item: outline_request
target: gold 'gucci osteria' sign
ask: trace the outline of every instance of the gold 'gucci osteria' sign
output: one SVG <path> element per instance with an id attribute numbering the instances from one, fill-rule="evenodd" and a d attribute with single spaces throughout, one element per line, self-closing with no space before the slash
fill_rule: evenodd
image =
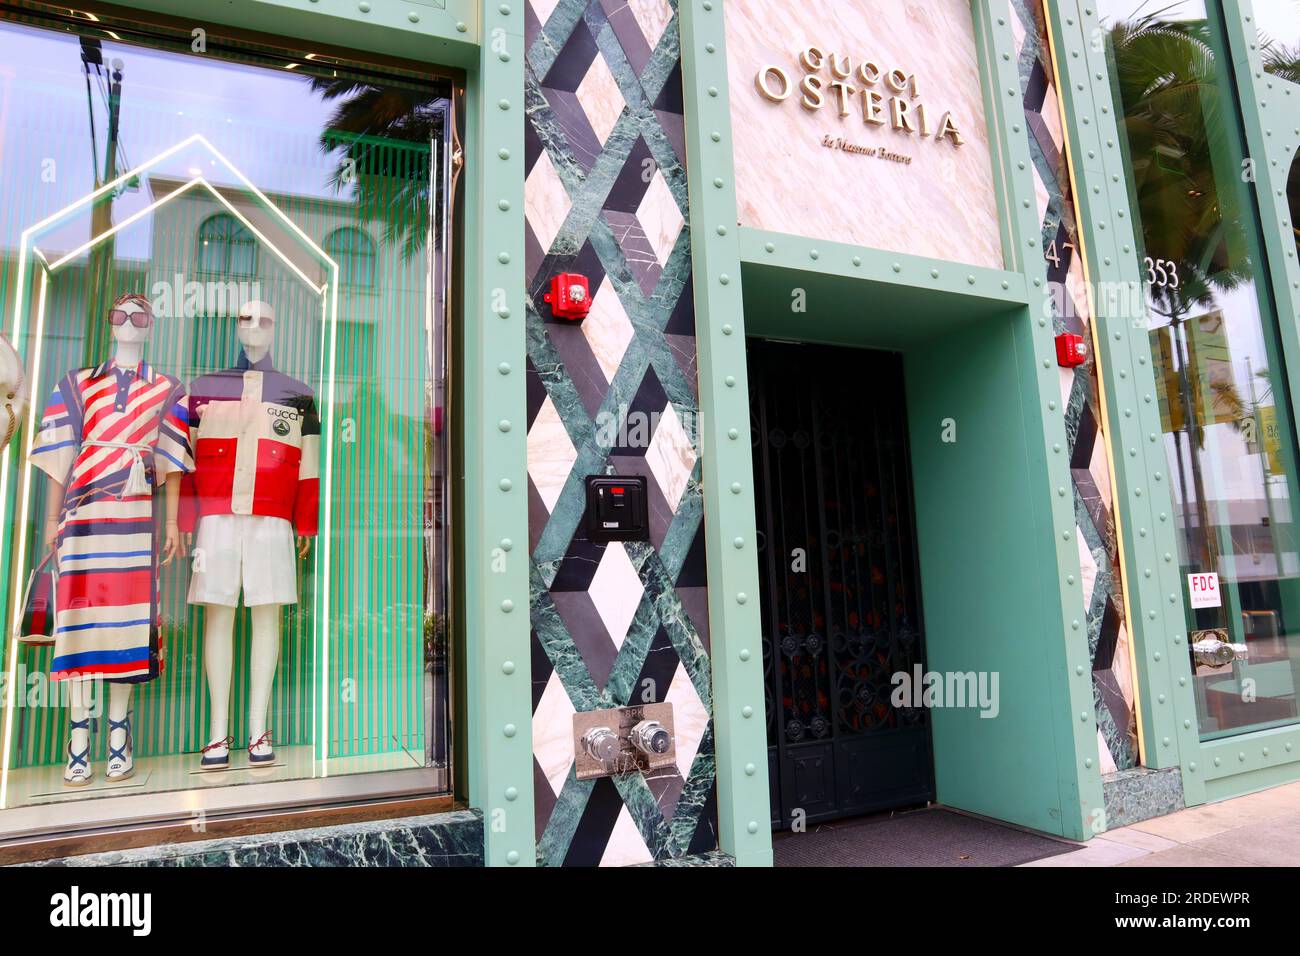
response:
<path id="1" fill-rule="evenodd" d="M 827 109 L 836 110 L 840 117 L 860 116 L 865 127 L 887 127 L 901 133 L 933 138 L 936 143 L 946 142 L 956 149 L 965 143 L 951 112 L 944 111 L 935 123 L 933 112 L 921 98 L 916 74 L 898 68 L 888 69 L 870 59 L 854 60 L 852 56 L 828 52 L 814 45 L 802 50 L 797 56 L 798 72 L 772 64 L 761 66 L 755 77 L 755 87 L 763 98 L 774 103 L 782 103 L 797 95 L 800 107 L 811 112 Z"/>

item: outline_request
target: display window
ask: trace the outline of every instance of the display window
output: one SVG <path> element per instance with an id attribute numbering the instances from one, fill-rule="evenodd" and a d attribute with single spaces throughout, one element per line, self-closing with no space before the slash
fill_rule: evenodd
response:
<path id="1" fill-rule="evenodd" d="M 1279 310 L 1273 295 L 1254 188 L 1254 159 L 1246 152 L 1233 66 L 1219 4 L 1190 0 L 1154 5 L 1135 0 L 1105 0 L 1100 7 L 1116 96 L 1132 202 L 1141 222 L 1139 257 L 1147 298 L 1149 358 L 1155 377 L 1167 467 L 1160 470 L 1170 489 L 1188 617 L 1187 630 L 1201 738 L 1212 739 L 1300 721 L 1300 531 L 1297 527 L 1297 446 L 1288 375 L 1279 334 Z M 1286 36 L 1268 40 L 1270 71 L 1285 71 L 1296 56 Z M 1295 27 L 1272 0 L 1260 4 L 1270 26 Z"/>
<path id="2" fill-rule="evenodd" d="M 448 83 L 391 65 L 361 65 L 329 52 L 286 51 L 195 30 L 131 24 L 30 4 L 0 15 L 0 160 L 9 198 L 0 214 L 0 278 L 6 335 L 21 357 L 30 409 L 12 430 L 0 470 L 6 618 L 0 836 L 208 807 L 226 809 L 385 791 L 438 793 L 450 790 L 448 715 L 448 349 L 452 112 Z"/>

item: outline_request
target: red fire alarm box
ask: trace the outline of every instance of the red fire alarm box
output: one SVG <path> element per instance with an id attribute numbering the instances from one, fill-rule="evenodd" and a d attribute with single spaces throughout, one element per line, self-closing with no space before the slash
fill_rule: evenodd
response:
<path id="1" fill-rule="evenodd" d="M 1057 336 L 1055 340 L 1058 364 L 1066 368 L 1073 368 L 1084 364 L 1087 358 L 1087 348 L 1081 335 L 1072 333 L 1064 333 Z"/>
<path id="2" fill-rule="evenodd" d="M 579 321 L 586 317 L 590 310 L 590 291 L 587 277 L 578 274 L 562 273 L 552 277 L 551 290 L 543 296 L 544 301 L 551 305 L 553 315 L 557 318 Z"/>

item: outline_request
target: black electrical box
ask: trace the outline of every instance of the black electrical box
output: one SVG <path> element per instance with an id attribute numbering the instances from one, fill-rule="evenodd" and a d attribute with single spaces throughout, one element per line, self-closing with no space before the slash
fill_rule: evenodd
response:
<path id="1" fill-rule="evenodd" d="M 620 476 L 603 475 L 586 477 L 588 540 L 598 542 L 649 540 L 647 479 L 642 476 Z"/>

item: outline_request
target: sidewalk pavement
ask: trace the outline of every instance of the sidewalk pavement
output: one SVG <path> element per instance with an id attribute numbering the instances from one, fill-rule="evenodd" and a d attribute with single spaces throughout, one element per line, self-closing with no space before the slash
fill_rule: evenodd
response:
<path id="1" fill-rule="evenodd" d="M 1266 866 L 1300 866 L 1300 783 L 1293 783 L 1248 795 L 1184 810 L 1104 833 L 1086 842 L 1079 850 L 1022 865 L 1043 867 L 1096 866 L 1100 867 L 1193 866 L 1199 867 Z"/>

